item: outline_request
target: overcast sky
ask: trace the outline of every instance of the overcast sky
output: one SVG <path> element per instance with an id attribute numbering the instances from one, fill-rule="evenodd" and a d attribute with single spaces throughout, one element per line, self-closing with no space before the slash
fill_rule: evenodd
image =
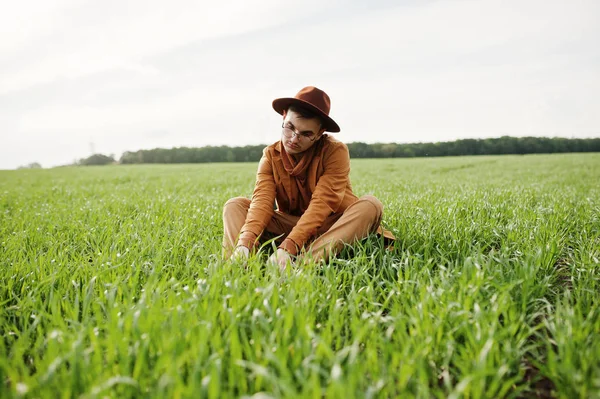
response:
<path id="1" fill-rule="evenodd" d="M 224 0 L 207 2 L 191 0 L 25 0 L 2 3 L 0 15 L 0 169 L 14 168 L 37 160 L 46 168 L 89 156 L 91 151 L 120 156 L 123 151 L 160 147 L 274 143 L 280 136 L 280 116 L 270 108 L 273 98 L 292 96 L 303 86 L 314 85 L 329 93 L 332 101 L 331 115 L 343 130 L 336 137 L 343 141 L 390 142 L 443 141 L 464 138 L 535 135 L 539 136 L 600 137 L 600 1 L 555 0 L 339 1 Z"/>

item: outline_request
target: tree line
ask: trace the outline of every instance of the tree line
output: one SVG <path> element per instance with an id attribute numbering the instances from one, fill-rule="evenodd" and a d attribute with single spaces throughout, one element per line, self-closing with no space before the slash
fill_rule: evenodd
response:
<path id="1" fill-rule="evenodd" d="M 600 138 L 590 138 L 582 139 L 572 138 L 518 137 L 503 136 L 499 138 L 475 139 L 464 139 L 446 142 L 424 143 L 381 143 L 369 144 L 361 142 L 355 142 L 347 144 L 351 158 L 397 158 L 478 155 L 524 154 L 555 153 L 600 152 Z M 122 164 L 167 163 L 247 162 L 257 162 L 260 158 L 265 145 L 253 145 L 240 147 L 218 146 L 209 146 L 196 148 L 186 147 L 181 147 L 169 149 L 160 148 L 123 153 L 118 162 Z M 95 154 L 90 157 L 79 161 L 78 165 L 100 165 L 117 163 L 113 156 L 107 156 L 100 154 Z"/>

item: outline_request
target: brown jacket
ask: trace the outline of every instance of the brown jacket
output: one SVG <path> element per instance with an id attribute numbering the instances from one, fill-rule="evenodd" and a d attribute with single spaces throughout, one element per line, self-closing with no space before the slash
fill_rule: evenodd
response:
<path id="1" fill-rule="evenodd" d="M 349 177 L 350 167 L 349 151 L 345 144 L 328 135 L 324 135 L 305 155 L 307 158 L 301 175 L 293 176 L 289 173 L 289 161 L 279 141 L 265 148 L 258 169 L 256 183 L 246 221 L 242 228 L 238 244 L 251 248 L 255 245 L 256 239 L 264 230 L 274 213 L 274 203 L 276 202 L 278 211 L 301 217 L 296 225 L 279 247 L 285 249 L 293 255 L 297 254 L 300 249 L 316 235 L 317 230 L 332 213 L 342 213 L 352 204 L 358 200 L 352 191 Z M 287 171 L 283 161 L 288 163 Z"/>

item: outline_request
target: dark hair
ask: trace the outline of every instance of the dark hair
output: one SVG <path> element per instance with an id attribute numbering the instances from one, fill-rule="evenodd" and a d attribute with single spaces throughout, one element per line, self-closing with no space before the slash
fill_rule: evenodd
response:
<path id="1" fill-rule="evenodd" d="M 292 111 L 296 113 L 301 117 L 305 119 L 318 119 L 320 123 L 321 127 L 322 126 L 324 125 L 324 121 L 322 119 L 319 114 L 318 114 L 314 111 L 305 107 L 300 106 L 296 105 L 290 105 L 287 110 L 287 112 Z"/>

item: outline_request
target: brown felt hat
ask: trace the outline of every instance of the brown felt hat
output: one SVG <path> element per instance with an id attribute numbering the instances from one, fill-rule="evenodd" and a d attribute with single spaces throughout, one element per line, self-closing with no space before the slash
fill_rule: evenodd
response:
<path id="1" fill-rule="evenodd" d="M 329 97 L 324 91 L 312 86 L 307 86 L 299 91 L 294 98 L 279 98 L 274 100 L 272 105 L 275 111 L 281 114 L 290 106 L 295 105 L 305 108 L 312 111 L 322 119 L 324 129 L 329 132 L 340 132 L 340 128 L 336 122 L 331 118 L 329 116 L 331 102 Z"/>

